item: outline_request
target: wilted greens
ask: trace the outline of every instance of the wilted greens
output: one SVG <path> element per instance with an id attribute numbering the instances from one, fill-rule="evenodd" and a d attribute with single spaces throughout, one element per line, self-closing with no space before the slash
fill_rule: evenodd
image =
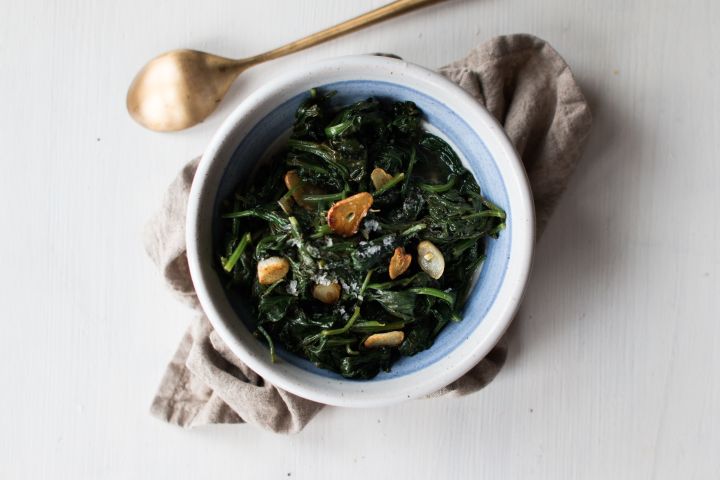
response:
<path id="1" fill-rule="evenodd" d="M 217 245 L 220 271 L 227 282 L 227 288 L 248 299 L 256 325 L 256 336 L 269 344 L 274 359 L 276 345 L 349 378 L 368 379 L 389 368 L 399 356 L 410 356 L 430 347 L 446 323 L 459 320 L 471 278 L 484 260 L 485 237 L 496 237 L 505 225 L 505 212 L 483 196 L 474 178 L 462 165 L 454 150 L 442 139 L 421 129 L 422 113 L 413 102 L 387 102 L 372 98 L 338 109 L 329 105 L 333 92 L 322 93 L 313 89 L 296 113 L 292 134 L 285 148 L 223 203 L 222 234 Z"/>

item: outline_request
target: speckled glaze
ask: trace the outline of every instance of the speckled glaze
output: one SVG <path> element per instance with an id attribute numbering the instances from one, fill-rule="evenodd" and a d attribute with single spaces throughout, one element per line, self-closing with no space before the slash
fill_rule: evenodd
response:
<path id="1" fill-rule="evenodd" d="M 375 56 L 353 56 L 327 60 L 290 71 L 261 88 L 245 100 L 226 120 L 213 138 L 200 164 L 191 190 L 187 216 L 187 241 L 189 266 L 198 297 L 213 326 L 236 355 L 268 381 L 302 397 L 333 405 L 359 407 L 384 405 L 428 394 L 459 378 L 487 354 L 508 326 L 521 298 L 530 268 L 534 241 L 534 219 L 532 199 L 522 164 L 499 124 L 470 96 L 456 85 L 436 73 L 400 60 Z M 463 314 L 463 322 L 448 324 L 431 348 L 412 357 L 402 357 L 391 369 L 370 380 L 347 380 L 280 349 L 280 361 L 272 365 L 266 346 L 250 334 L 255 320 L 248 315 L 243 299 L 227 294 L 215 269 L 212 249 L 219 203 L 288 132 L 296 109 L 311 87 L 339 91 L 332 101 L 341 105 L 372 96 L 394 100 L 413 100 L 425 114 L 425 128 L 443 137 L 453 146 L 488 198 L 505 209 L 508 215 L 507 227 L 497 240 L 487 239 L 487 258 L 478 275 Z"/>

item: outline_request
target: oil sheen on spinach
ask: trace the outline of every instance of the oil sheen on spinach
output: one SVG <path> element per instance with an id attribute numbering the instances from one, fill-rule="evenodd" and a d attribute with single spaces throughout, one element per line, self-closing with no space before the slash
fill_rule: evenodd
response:
<path id="1" fill-rule="evenodd" d="M 255 335 L 268 344 L 274 361 L 276 345 L 348 378 L 367 379 L 388 370 L 400 356 L 411 356 L 432 346 L 433 342 L 448 322 L 459 321 L 470 281 L 484 259 L 486 237 L 497 237 L 505 225 L 505 212 L 483 196 L 475 180 L 446 141 L 421 129 L 422 113 L 413 102 L 387 102 L 371 98 L 337 109 L 328 104 L 334 92 L 312 90 L 297 110 L 290 140 L 282 151 L 223 203 L 222 234 L 217 245 L 218 266 L 228 289 L 249 300 L 252 317 L 257 319 Z M 329 208 L 335 203 L 363 191 L 372 195 L 372 206 L 360 224 L 358 233 L 344 238 L 333 233 L 326 219 Z M 442 253 L 445 266 L 441 277 L 434 279 L 418 265 L 418 244 L 422 241 L 429 241 Z M 285 275 L 268 285 L 258 281 L 258 262 L 277 256 L 288 269 Z M 398 246 L 413 257 L 408 269 L 393 280 L 388 275 L 389 262 Z M 340 293 L 336 303 L 323 303 L 312 294 L 316 285 L 338 285 Z M 365 346 L 372 334 L 401 331 L 392 335 L 402 343 L 391 346 Z M 377 189 L 370 174 L 376 169 L 382 169 L 385 183 Z M 284 179 L 290 170 L 299 182 L 289 190 Z"/>

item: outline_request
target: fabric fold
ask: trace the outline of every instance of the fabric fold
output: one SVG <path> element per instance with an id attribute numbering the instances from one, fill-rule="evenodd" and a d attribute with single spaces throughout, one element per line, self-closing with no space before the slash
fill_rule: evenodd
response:
<path id="1" fill-rule="evenodd" d="M 221 423 L 249 423 L 279 433 L 294 433 L 299 431 L 325 406 L 297 396 L 271 385 L 241 362 L 225 345 L 202 312 L 190 277 L 185 247 L 185 220 L 188 195 L 199 160 L 195 158 L 185 166 L 168 189 L 161 208 L 149 223 L 145 233 L 146 250 L 161 272 L 168 286 L 186 303 L 199 312 L 184 336 L 164 375 L 150 410 L 159 419 L 185 427 Z M 536 210 L 538 235 L 542 232 L 579 159 L 590 129 L 592 119 L 588 105 L 567 64 L 548 43 L 532 35 L 518 34 L 494 38 L 474 49 L 465 57 L 440 69 L 440 73 L 465 89 L 501 123 L 521 157 L 531 185 Z M 464 376 L 430 396 L 460 396 L 478 391 L 490 383 L 502 368 L 508 353 L 507 339 L 503 338 L 488 355 Z"/>

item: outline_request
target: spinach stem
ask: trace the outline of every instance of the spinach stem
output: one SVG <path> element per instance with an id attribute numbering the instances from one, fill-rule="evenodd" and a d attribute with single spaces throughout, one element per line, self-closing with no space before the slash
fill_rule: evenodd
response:
<path id="1" fill-rule="evenodd" d="M 443 300 L 451 305 L 453 305 L 456 299 L 450 294 L 434 288 L 426 287 L 420 287 L 418 288 L 410 288 L 409 291 L 417 294 L 422 295 L 432 296 Z"/>
<path id="2" fill-rule="evenodd" d="M 373 193 L 374 197 L 378 196 L 389 190 L 395 186 L 399 183 L 404 180 L 405 174 L 402 172 L 395 176 L 385 184 L 374 192 Z"/>
<path id="3" fill-rule="evenodd" d="M 395 330 L 403 328 L 406 324 L 402 321 L 397 321 L 393 322 L 383 323 L 376 321 L 365 321 L 361 322 L 357 322 L 351 327 L 351 331 L 356 331 L 360 332 L 369 333 L 387 331 Z"/>
<path id="4" fill-rule="evenodd" d="M 424 191 L 434 193 L 440 193 L 445 192 L 449 190 L 454 186 L 456 179 L 456 175 L 449 175 L 447 183 L 435 185 L 431 184 L 421 184 L 420 186 Z"/>
<path id="5" fill-rule="evenodd" d="M 421 223 L 411 226 L 400 234 L 402 236 L 408 236 L 423 230 L 428 227 L 424 224 Z"/>
<path id="6" fill-rule="evenodd" d="M 459 242 L 457 244 L 453 249 L 452 252 L 455 257 L 459 256 L 466 250 L 474 245 L 478 241 L 479 237 L 476 236 Z"/>
<path id="7" fill-rule="evenodd" d="M 290 215 L 289 220 L 293 234 L 296 239 L 301 240 L 301 236 L 299 223 L 296 218 L 297 217 L 291 216 Z"/>
<path id="8" fill-rule="evenodd" d="M 504 211 L 500 210 L 484 210 L 471 214 L 461 217 L 466 220 L 469 219 L 483 217 L 495 217 L 505 219 L 506 215 Z"/>
<path id="9" fill-rule="evenodd" d="M 485 198 L 483 198 L 482 203 L 488 208 L 492 210 L 500 211 L 504 211 L 500 207 L 489 200 Z"/>
<path id="10" fill-rule="evenodd" d="M 224 270 L 227 272 L 231 272 L 244 252 L 247 246 L 251 240 L 251 236 L 249 232 L 246 232 L 242 237 L 240 242 L 226 262 L 222 265 Z"/>
<path id="11" fill-rule="evenodd" d="M 314 195 L 308 195 L 304 196 L 304 200 L 310 202 L 332 201 L 336 201 L 344 199 L 346 195 L 346 191 L 344 190 L 337 193 L 332 194 Z"/>
<path id="12" fill-rule="evenodd" d="M 284 230 L 288 228 L 287 219 L 283 216 L 279 215 L 272 211 L 257 209 L 251 209 L 242 211 L 223 214 L 221 218 L 228 219 L 234 219 L 246 217 L 254 217 L 259 218 Z"/>
<path id="13" fill-rule="evenodd" d="M 289 190 L 277 201 L 280 202 L 284 201 L 291 197 L 298 188 L 300 188 L 301 185 L 297 185 Z"/>
<path id="14" fill-rule="evenodd" d="M 367 288 L 375 290 L 383 290 L 390 289 L 396 286 L 407 286 L 420 275 L 427 275 L 423 272 L 419 272 L 411 276 L 396 280 L 393 280 L 381 283 L 376 283 L 368 284 Z"/>
<path id="15" fill-rule="evenodd" d="M 236 242 L 239 237 L 240 233 L 240 219 L 233 219 L 231 222 L 231 231 L 233 238 L 232 243 Z M 241 207 L 240 198 L 235 198 L 233 201 L 233 210 L 238 211 Z M 232 251 L 227 251 L 228 255 L 232 255 Z"/>
<path id="16" fill-rule="evenodd" d="M 331 338 L 333 339 L 328 339 L 325 341 L 325 345 L 328 346 L 335 346 L 348 345 L 356 342 L 357 340 L 353 338 L 337 338 L 339 339 Z"/>
<path id="17" fill-rule="evenodd" d="M 269 286 L 261 295 L 261 297 L 264 297 L 271 293 L 279 284 L 284 282 L 285 281 L 284 277 L 283 279 L 278 280 Z"/>
<path id="18" fill-rule="evenodd" d="M 342 327 L 335 329 L 328 329 L 320 331 L 320 335 L 324 337 L 329 336 L 342 334 L 348 331 L 352 326 L 360 315 L 360 307 L 356 306 L 352 315 L 346 324 Z"/>
<path id="19" fill-rule="evenodd" d="M 254 216 L 257 214 L 254 210 L 243 210 L 245 211 L 233 212 L 228 213 L 222 215 L 222 218 L 231 219 L 239 218 L 243 217 Z"/>
<path id="20" fill-rule="evenodd" d="M 373 271 L 372 269 L 367 272 L 367 273 L 364 280 L 359 292 L 359 296 L 362 296 L 369 283 Z"/>
<path id="21" fill-rule="evenodd" d="M 316 228 L 316 232 L 311 235 L 310 236 L 311 239 L 316 239 L 320 238 L 332 232 L 329 226 L 330 225 L 325 224 Z"/>
<path id="22" fill-rule="evenodd" d="M 257 242 L 255 250 L 255 254 L 256 258 L 259 257 L 260 253 L 264 249 L 267 244 L 277 241 L 278 242 L 282 242 L 286 240 L 288 234 L 283 234 L 278 236 L 276 235 L 268 235 L 264 237 Z"/>
<path id="23" fill-rule="evenodd" d="M 276 363 L 275 347 L 272 339 L 268 333 L 262 326 L 258 325 L 257 329 L 265 338 L 269 345 L 271 362 Z"/>
<path id="24" fill-rule="evenodd" d="M 416 150 L 414 144 L 411 150 L 411 154 L 410 158 L 407 172 L 406 176 L 406 180 L 402 187 L 402 194 L 405 195 L 407 191 L 411 175 L 414 165 L 416 161 Z"/>
<path id="25" fill-rule="evenodd" d="M 290 216 L 288 218 L 291 228 L 293 235 L 297 242 L 297 246 L 300 256 L 302 263 L 306 265 L 314 265 L 315 261 L 314 261 L 313 257 L 308 250 L 307 246 L 302 237 L 299 223 L 296 217 Z"/>

